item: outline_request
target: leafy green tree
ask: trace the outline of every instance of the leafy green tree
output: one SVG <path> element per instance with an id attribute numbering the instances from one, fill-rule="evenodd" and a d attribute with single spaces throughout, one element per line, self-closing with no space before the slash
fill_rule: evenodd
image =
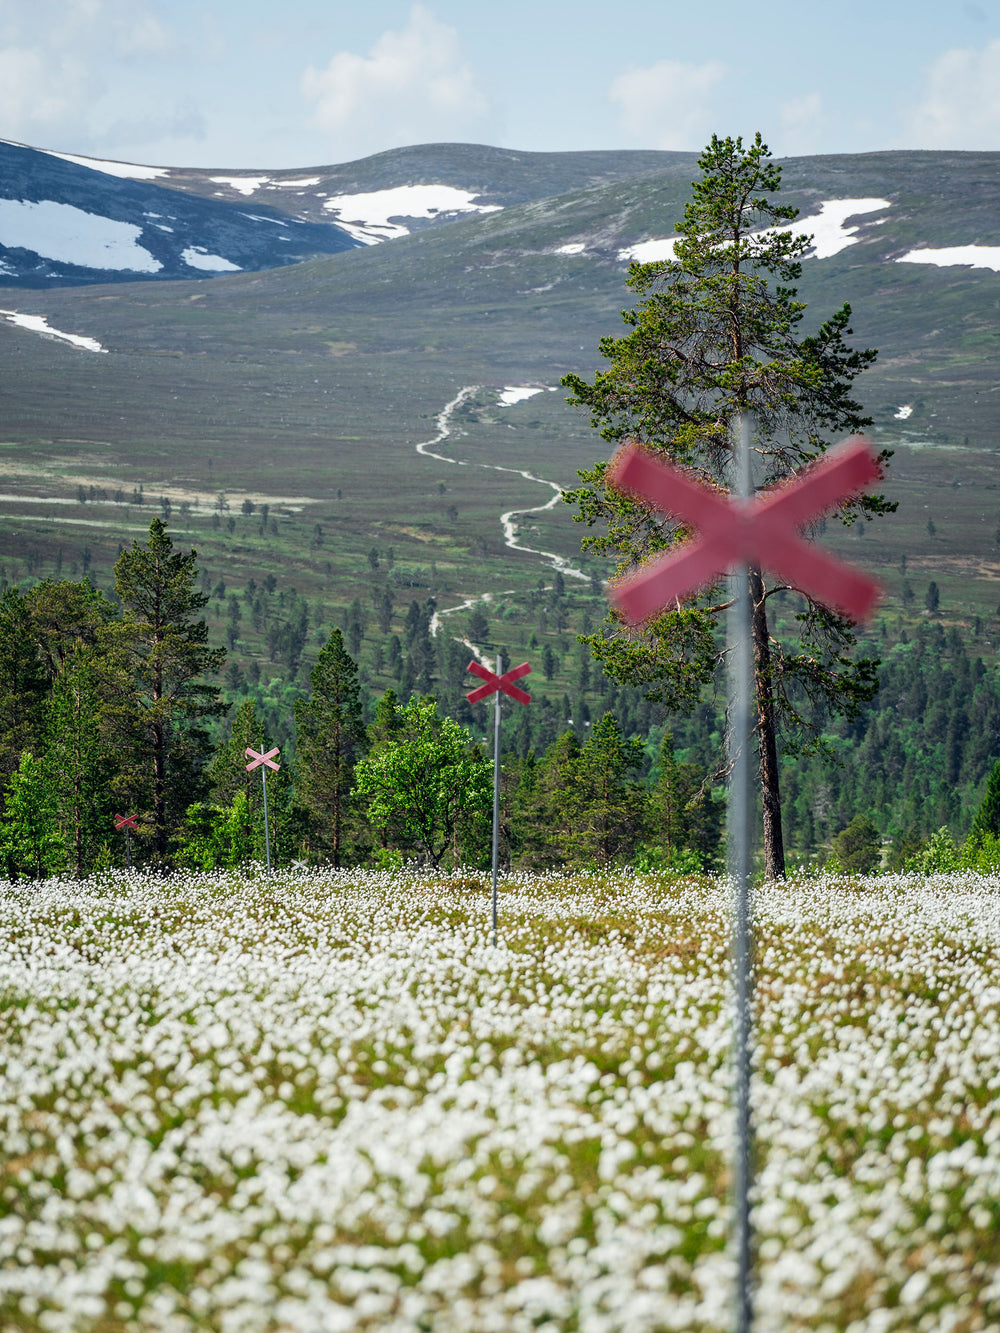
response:
<path id="1" fill-rule="evenodd" d="M 355 765 L 367 745 L 357 664 L 345 649 L 341 632 L 335 628 L 321 652 L 310 676 L 311 692 L 309 699 L 297 701 L 295 708 L 297 767 L 296 777 L 297 797 L 312 815 L 322 834 L 335 868 L 342 866 L 353 812 L 352 793 Z"/>
<path id="2" fill-rule="evenodd" d="M 752 445 L 758 486 L 777 484 L 823 452 L 830 438 L 868 423 L 850 393 L 853 379 L 875 359 L 876 352 L 849 348 L 850 308 L 845 305 L 811 335 L 798 336 L 804 308 L 794 288 L 809 241 L 788 228 L 797 211 L 768 197 L 780 188 L 780 172 L 758 134 L 752 144 L 714 137 L 698 162 L 702 172 L 683 215 L 671 260 L 630 266 L 628 284 L 640 301 L 623 315 L 630 333 L 601 340 L 600 351 L 611 364 L 590 383 L 573 373 L 562 380 L 607 441 L 637 440 L 715 489 L 728 489 L 732 471 L 733 421 L 746 412 L 754 422 Z M 851 623 L 805 598 L 797 649 L 780 644 L 771 627 L 768 602 L 782 591 L 803 591 L 750 572 L 758 745 L 766 872 L 770 878 L 784 873 L 777 741 L 780 726 L 786 754 L 816 741 L 821 712 L 831 709 L 854 713 L 877 689 L 876 662 L 848 656 L 855 642 Z M 614 613 L 589 641 L 607 674 L 620 683 L 641 685 L 672 709 L 692 709 L 723 659 L 716 619 L 728 604 L 718 586 L 662 613 L 639 631 L 628 629 Z M 606 486 L 607 462 L 579 474 L 585 484 L 565 497 L 579 507 L 578 520 L 604 529 L 584 540 L 584 547 L 614 559 L 619 573 L 685 539 L 686 530 L 640 501 Z M 879 496 L 867 494 L 840 511 L 845 521 L 873 517 L 894 507 Z"/>
<path id="3" fill-rule="evenodd" d="M 867 815 L 859 814 L 854 817 L 850 824 L 833 839 L 833 851 L 841 869 L 847 873 L 865 875 L 877 870 L 881 862 L 881 836 L 877 827 Z"/>
<path id="4" fill-rule="evenodd" d="M 130 703 L 133 756 L 149 798 L 153 854 L 160 863 L 167 862 L 171 837 L 178 830 L 191 800 L 203 786 L 203 766 L 212 746 L 203 719 L 224 713 L 226 705 L 219 700 L 219 687 L 208 683 L 203 677 L 222 668 L 226 650 L 207 647 L 208 625 L 197 615 L 209 599 L 197 591 L 196 552 L 175 552 L 164 521 L 159 517 L 150 524 L 148 543 L 124 551 L 115 565 L 116 590 L 122 606 L 122 643 L 128 655 L 132 685 Z"/>
<path id="5" fill-rule="evenodd" d="M 0 855 L 8 877 L 14 879 L 21 877 L 41 879 L 59 870 L 64 862 L 63 844 L 59 832 L 47 774 L 41 761 L 27 751 L 22 754 L 19 765 L 8 786 L 4 818 L 0 826 Z"/>
<path id="6" fill-rule="evenodd" d="M 438 868 L 446 857 L 454 864 L 461 864 L 467 856 L 479 861 L 488 842 L 488 815 L 492 805 L 492 765 L 469 733 L 450 718 L 440 716 L 433 697 L 414 697 L 389 720 L 383 711 L 376 721 L 383 735 L 375 734 L 370 752 L 356 764 L 355 793 L 366 809 L 368 821 L 382 838 L 383 846 Z"/>
<path id="7" fill-rule="evenodd" d="M 187 810 L 177 857 L 178 863 L 192 869 L 207 871 L 218 868 L 236 869 L 254 860 L 264 861 L 263 828 L 255 823 L 245 791 L 237 791 L 228 807 L 197 802 Z"/>
<path id="8" fill-rule="evenodd" d="M 962 867 L 962 856 L 947 826 L 941 826 L 930 838 L 926 845 L 905 864 L 905 870 L 925 875 L 954 872 Z"/>

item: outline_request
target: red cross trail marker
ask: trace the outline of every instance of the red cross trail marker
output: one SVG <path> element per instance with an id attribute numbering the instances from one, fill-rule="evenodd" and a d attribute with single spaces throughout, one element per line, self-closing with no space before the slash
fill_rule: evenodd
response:
<path id="1" fill-rule="evenodd" d="M 138 814 L 129 816 L 121 815 L 114 815 L 115 830 L 118 831 L 124 830 L 126 834 L 126 862 L 129 869 L 131 865 L 130 832 L 132 830 L 138 831 L 137 826 Z"/>
<path id="2" fill-rule="evenodd" d="M 879 595 L 879 585 L 862 573 L 819 550 L 800 535 L 800 528 L 881 475 L 869 442 L 858 435 L 835 447 L 800 473 L 795 480 L 749 500 L 729 499 L 711 490 L 636 445 L 628 443 L 613 460 L 608 475 L 609 483 L 651 502 L 656 509 L 676 515 L 698 531 L 694 540 L 652 562 L 620 583 L 611 594 L 627 622 L 635 624 L 654 615 L 679 598 L 687 596 L 735 566 L 745 564 L 767 568 L 819 602 L 832 607 L 858 622 L 868 617 Z"/>
<path id="3" fill-rule="evenodd" d="M 274 757 L 280 754 L 280 747 L 275 747 L 265 754 L 257 752 L 246 746 L 245 755 L 253 761 L 246 764 L 246 771 L 251 771 L 263 764 L 275 771 L 279 771 L 280 765 L 274 761 Z"/>
<path id="4" fill-rule="evenodd" d="M 487 682 L 466 695 L 470 703 L 476 703 L 495 694 L 494 739 L 494 778 L 492 844 L 492 943 L 495 948 L 497 942 L 497 923 L 498 845 L 499 821 L 500 750 L 501 692 L 524 704 L 530 703 L 531 696 L 512 682 L 531 672 L 531 666 L 526 662 L 502 674 L 502 658 L 498 655 L 496 661 L 496 672 L 492 671 L 473 659 L 466 670 Z"/>
<path id="5" fill-rule="evenodd" d="M 477 661 L 471 661 L 466 670 L 484 680 L 488 683 L 475 689 L 467 695 L 469 703 L 476 703 L 488 697 L 497 691 L 502 691 L 523 704 L 528 704 L 532 696 L 512 683 L 532 671 L 530 666 L 527 662 L 500 675 L 491 671 Z"/>
<path id="6" fill-rule="evenodd" d="M 270 845 L 267 798 L 266 768 L 269 768 L 277 772 L 281 766 L 274 760 L 280 753 L 280 747 L 275 747 L 264 754 L 262 742 L 262 751 L 258 752 L 249 747 L 245 747 L 245 755 L 252 761 L 246 764 L 246 771 L 249 772 L 261 766 L 265 841 L 266 864 L 268 875 L 271 870 Z"/>

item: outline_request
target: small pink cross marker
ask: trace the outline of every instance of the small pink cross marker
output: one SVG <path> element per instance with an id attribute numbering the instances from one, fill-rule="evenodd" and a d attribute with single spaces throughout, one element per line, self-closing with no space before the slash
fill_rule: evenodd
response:
<path id="1" fill-rule="evenodd" d="M 531 672 L 529 663 L 524 663 L 502 674 L 498 675 L 476 661 L 472 661 L 467 668 L 469 672 L 478 676 L 488 683 L 471 691 L 467 696 L 469 703 L 475 703 L 490 696 L 499 690 L 523 704 L 530 704 L 531 696 L 527 692 L 514 685 L 514 681 Z"/>
<path id="2" fill-rule="evenodd" d="M 266 753 L 257 752 L 250 747 L 246 747 L 245 754 L 252 761 L 246 764 L 246 771 L 252 771 L 263 764 L 274 771 L 279 771 L 280 765 L 273 760 L 280 754 L 280 747 L 275 747 Z"/>

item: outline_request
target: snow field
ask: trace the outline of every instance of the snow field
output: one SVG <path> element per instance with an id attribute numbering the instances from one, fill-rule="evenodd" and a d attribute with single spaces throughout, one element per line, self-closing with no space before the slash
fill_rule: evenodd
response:
<path id="1" fill-rule="evenodd" d="M 811 236 L 813 241 L 806 257 L 822 259 L 832 257 L 858 241 L 858 226 L 846 226 L 849 218 L 891 208 L 891 201 L 879 198 L 854 198 L 821 201 L 815 214 L 797 219 L 786 227 L 764 229 L 749 236 L 748 241 L 766 238 L 779 231 L 788 231 L 797 236 Z M 645 263 L 666 261 L 674 258 L 674 247 L 679 237 L 652 239 L 618 251 L 618 260 Z"/>
<path id="2" fill-rule="evenodd" d="M 1000 246 L 967 245 L 954 247 L 914 249 L 897 259 L 897 263 L 914 263 L 931 264 L 937 266 L 967 266 L 975 268 L 985 268 L 1000 273 Z"/>
<path id="3" fill-rule="evenodd" d="M 334 214 L 337 225 L 364 244 L 372 244 L 410 234 L 409 229 L 395 218 L 415 219 L 469 212 L 488 213 L 502 210 L 501 205 L 488 205 L 475 202 L 477 195 L 464 189 L 441 184 L 415 184 L 395 187 L 373 192 L 333 196 L 324 200 L 323 209 Z"/>
<path id="4" fill-rule="evenodd" d="M 177 875 L 166 880 L 117 872 L 83 881 L 4 887 L 0 947 L 5 1061 L 0 1074 L 0 1325 L 25 1330 L 294 1330 L 489 1331 L 725 1330 L 731 1326 L 727 1188 L 729 1151 L 728 889 L 721 881 L 614 876 L 510 877 L 501 886 L 502 947 L 487 947 L 487 877 L 327 872 L 263 874 Z M 760 1248 L 758 1329 L 872 1332 L 1000 1329 L 1000 987 L 996 984 L 1000 883 L 970 876 L 801 881 L 759 895 L 758 1224 Z"/>
<path id="5" fill-rule="evenodd" d="M 7 322 L 13 325 L 71 345 L 83 350 L 105 354 L 108 350 L 100 344 L 98 340 L 86 336 L 67 333 L 50 327 L 45 316 L 25 314 L 14 311 L 0 309 L 0 316 Z"/>
<path id="6" fill-rule="evenodd" d="M 139 226 L 92 213 L 74 206 L 47 200 L 36 202 L 0 198 L 0 244 L 8 248 L 23 248 L 48 259 L 91 268 L 148 273 L 158 272 L 163 265 L 137 241 L 143 230 Z"/>

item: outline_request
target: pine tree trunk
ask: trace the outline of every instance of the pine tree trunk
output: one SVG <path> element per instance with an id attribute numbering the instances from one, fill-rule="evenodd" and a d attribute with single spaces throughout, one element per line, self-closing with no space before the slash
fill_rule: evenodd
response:
<path id="1" fill-rule="evenodd" d="M 157 722 L 152 728 L 153 744 L 154 778 L 153 790 L 154 846 L 159 859 L 165 858 L 168 846 L 166 812 L 166 772 L 165 755 L 166 745 L 163 725 Z"/>
<path id="2" fill-rule="evenodd" d="M 757 723 L 765 866 L 765 879 L 770 880 L 786 877 L 780 801 L 779 772 L 777 755 L 770 647 L 763 582 L 758 570 L 750 569 L 755 687 L 757 706 Z"/>

